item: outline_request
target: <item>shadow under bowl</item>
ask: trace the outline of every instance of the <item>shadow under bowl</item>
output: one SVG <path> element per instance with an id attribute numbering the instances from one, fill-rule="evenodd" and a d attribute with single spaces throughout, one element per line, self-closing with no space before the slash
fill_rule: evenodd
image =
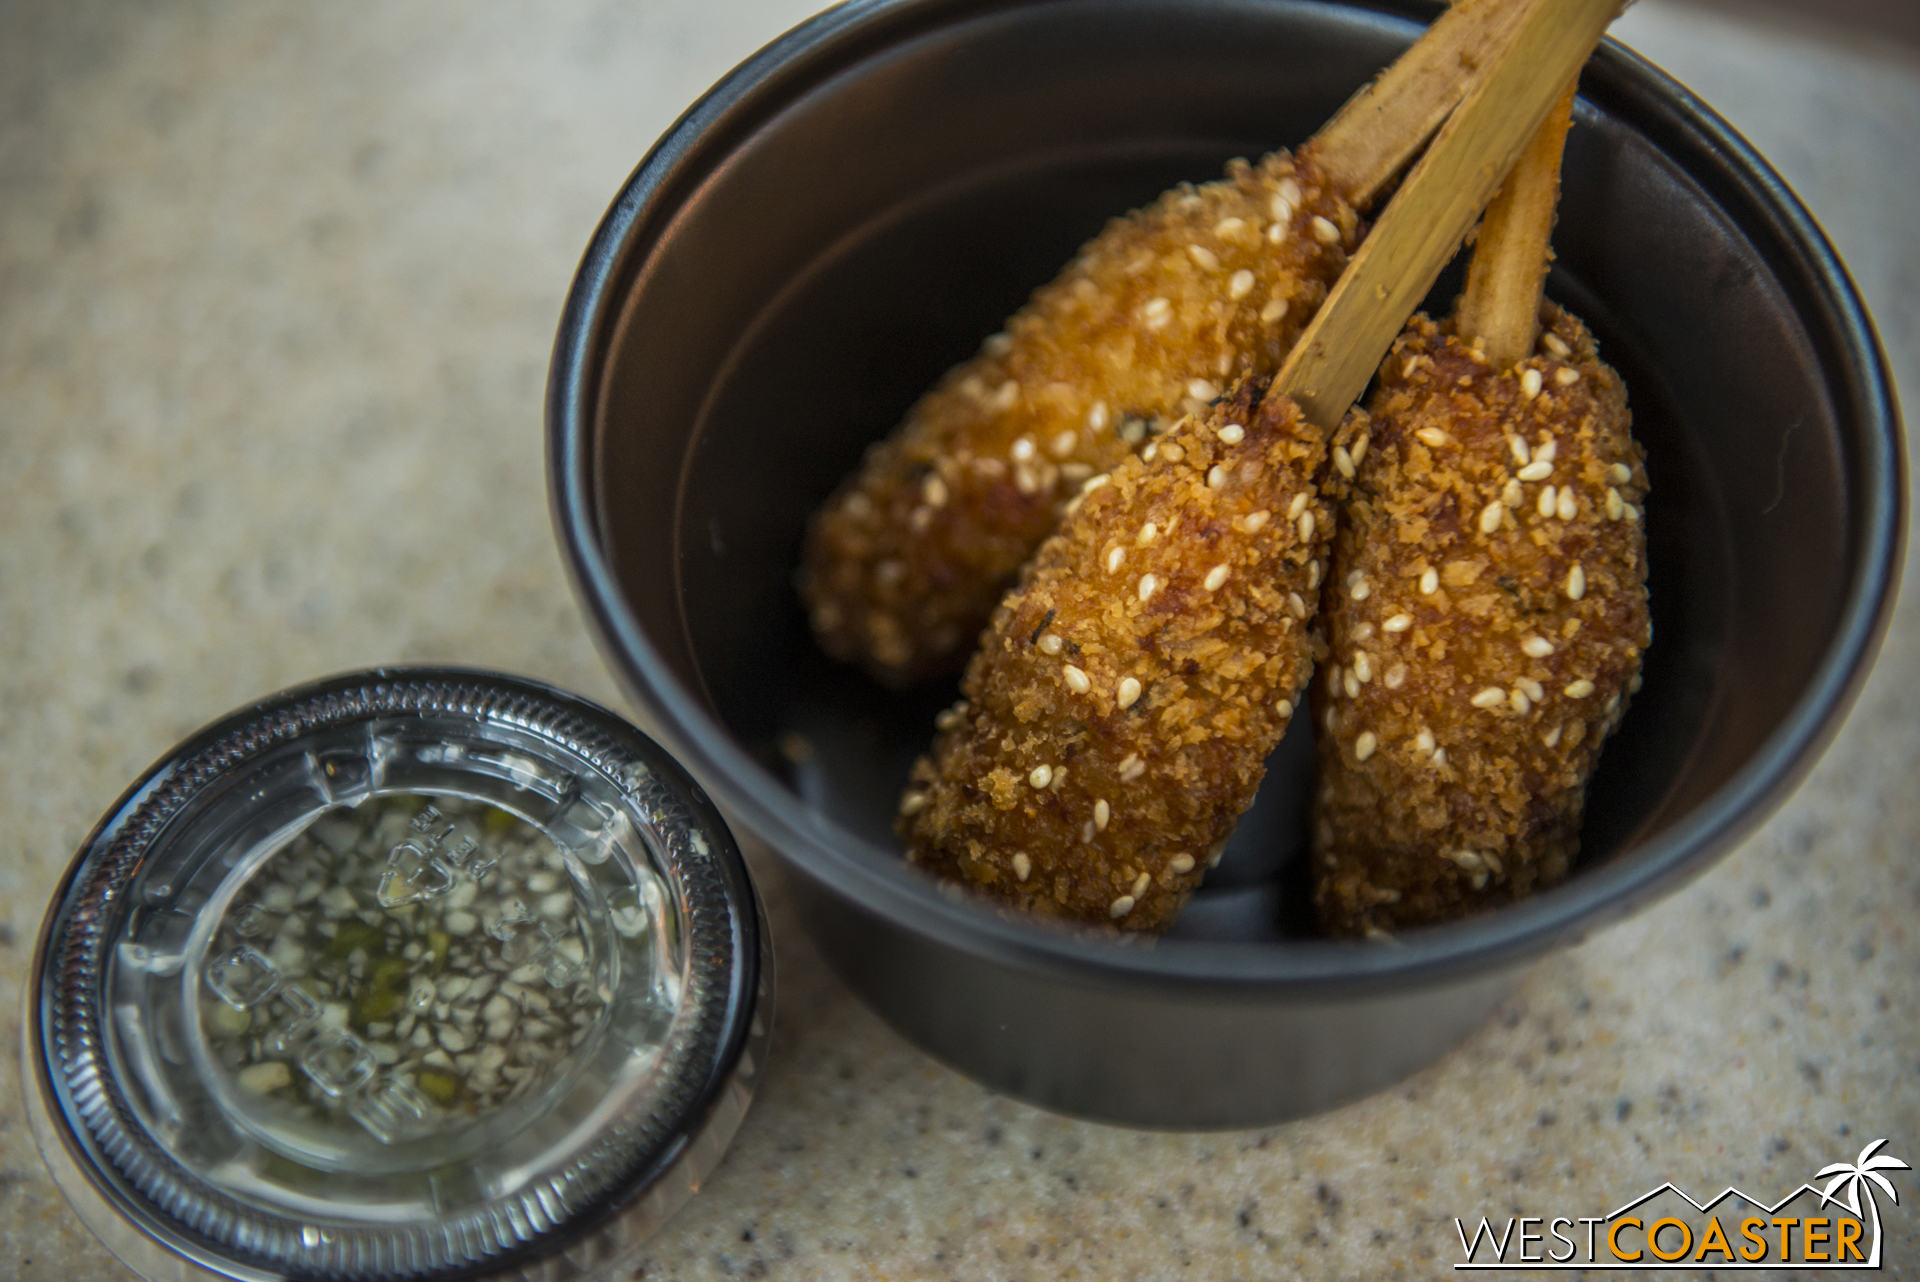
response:
<path id="1" fill-rule="evenodd" d="M 1252 1126 L 1327 1108 L 1397 1081 L 1455 1044 L 1510 990 L 1527 963 L 1661 896 L 1735 844 L 1793 789 L 1840 722 L 1885 629 L 1905 537 L 1903 437 L 1878 342 L 1845 272 L 1808 214 L 1751 148 L 1682 88 L 1617 44 L 1604 46 L 1587 69 L 1566 161 L 1551 294 L 1586 319 L 1628 384 L 1653 486 L 1646 510 L 1654 640 L 1640 692 L 1592 783 L 1576 875 L 1528 902 L 1377 945 L 1313 938 L 1301 848 L 1312 757 L 1303 726 L 1278 752 L 1255 810 L 1171 938 L 1117 943 L 1044 929 L 948 896 L 902 863 L 890 828 L 900 788 L 952 686 L 895 697 L 817 654 L 791 584 L 807 516 L 938 375 L 966 356 L 1112 216 L 1180 181 L 1215 178 L 1225 161 L 1303 139 L 1413 38 L 1436 7 L 1407 0 L 1350 5 L 1273 0 L 906 0 L 833 8 L 771 45 L 699 101 L 641 163 L 598 230 L 574 282 L 557 340 L 549 392 L 549 464 L 556 523 L 581 598 L 645 725 L 707 786 L 743 841 L 779 855 L 809 931 L 840 976 L 904 1036 L 999 1090 L 1062 1112 L 1140 1126 Z M 1458 285 L 1458 264 L 1429 301 L 1444 310 Z"/>

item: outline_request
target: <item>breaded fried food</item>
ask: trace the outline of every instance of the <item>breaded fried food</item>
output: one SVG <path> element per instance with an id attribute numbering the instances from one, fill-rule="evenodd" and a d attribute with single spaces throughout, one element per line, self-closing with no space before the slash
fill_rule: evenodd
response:
<path id="1" fill-rule="evenodd" d="M 1183 414 L 1194 414 L 1236 378 L 1272 376 L 1339 275 L 1364 229 L 1358 213 L 1449 111 L 1485 53 L 1509 28 L 1518 0 L 1460 0 L 1410 52 L 1296 154 L 1278 152 L 1255 164 L 1235 160 L 1220 181 L 1174 189 L 1144 209 L 1115 220 L 969 360 L 946 374 L 816 513 L 809 526 L 798 584 L 821 648 L 897 689 L 957 669 L 1020 567 L 1050 532 L 1085 479 L 1111 470 Z"/>
<path id="2" fill-rule="evenodd" d="M 1641 449 L 1632 437 L 1624 387 L 1577 318 L 1547 304 L 1536 354 L 1507 370 L 1422 315 L 1416 317 L 1387 358 L 1371 408 L 1370 442 L 1359 459 L 1335 459 L 1340 473 L 1352 472 L 1336 534 L 1321 616 L 1332 652 L 1314 694 L 1319 763 L 1313 844 L 1318 913 L 1333 934 L 1368 933 L 1451 919 L 1523 896 L 1563 878 L 1576 851 L 1585 787 L 1604 741 L 1622 717 L 1650 637 L 1642 510 L 1648 484 Z"/>
<path id="3" fill-rule="evenodd" d="M 1331 191 L 1310 160 L 1281 153 L 1254 165 L 1236 161 L 1222 181 L 1181 188 L 1113 223 L 970 360 L 947 374 L 814 517 L 809 530 L 801 583 L 816 635 L 826 652 L 896 687 L 949 671 L 965 656 L 1019 567 L 1057 524 L 1063 508 L 1090 476 L 1109 471 L 1182 414 L 1197 413 L 1238 375 L 1271 376 L 1345 264 L 1361 226 L 1354 209 Z"/>
<path id="4" fill-rule="evenodd" d="M 898 823 L 911 862 L 1035 914 L 1149 932 L 1169 925 L 1252 799 L 1312 671 L 1308 621 L 1323 574 L 1330 509 L 1319 495 L 1329 455 L 1327 439 L 1284 396 L 1262 400 L 1263 380 L 1245 378 L 1230 393 L 1086 486 L 1076 505 L 999 606 L 963 681 L 964 700 L 940 717 L 931 756 L 916 763 Z"/>

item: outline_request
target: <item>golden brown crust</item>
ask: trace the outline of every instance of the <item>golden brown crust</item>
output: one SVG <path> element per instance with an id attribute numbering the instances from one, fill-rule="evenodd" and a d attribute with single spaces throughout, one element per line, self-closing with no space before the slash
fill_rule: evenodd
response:
<path id="1" fill-rule="evenodd" d="M 1448 919 L 1520 897 L 1563 877 L 1577 846 L 1584 787 L 1605 736 L 1617 725 L 1650 637 L 1641 506 L 1648 486 L 1641 451 L 1631 437 L 1624 388 L 1578 320 L 1549 305 L 1537 355 L 1499 374 L 1470 348 L 1418 315 L 1387 358 L 1371 408 L 1371 436 L 1355 468 L 1335 539 L 1321 615 L 1331 649 L 1324 679 L 1313 684 L 1320 759 L 1314 840 L 1317 905 L 1327 930 L 1358 934 Z"/>
<path id="2" fill-rule="evenodd" d="M 814 516 L 802 562 L 801 590 L 822 648 L 896 688 L 958 668 L 1018 570 L 1057 523 L 1063 507 L 1089 476 L 1111 470 L 1170 420 L 1197 410 L 1235 377 L 1272 375 L 1339 274 L 1360 234 L 1359 218 L 1328 186 L 1311 159 L 1279 153 L 1254 166 L 1237 160 L 1219 182 L 1176 188 L 1145 209 L 1115 220 L 968 361 L 950 371 Z"/>
<path id="3" fill-rule="evenodd" d="M 1255 407 L 1263 381 L 1247 380 L 1199 416 L 1190 417 L 1086 493 L 999 607 L 963 682 L 964 701 L 942 716 L 932 756 L 917 762 L 899 822 L 912 862 L 1036 914 L 1154 932 L 1169 925 L 1252 797 L 1312 669 L 1307 619 L 1322 576 L 1330 510 L 1318 492 L 1328 450 L 1323 436 L 1283 397 Z"/>

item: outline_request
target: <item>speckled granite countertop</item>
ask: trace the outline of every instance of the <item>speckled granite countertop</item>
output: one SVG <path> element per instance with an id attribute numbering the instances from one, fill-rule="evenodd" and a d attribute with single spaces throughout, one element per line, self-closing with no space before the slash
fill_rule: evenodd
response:
<path id="1" fill-rule="evenodd" d="M 809 0 L 381 6 L 21 3 L 0 6 L 0 845 L 0 1278 L 112 1278 L 123 1274 L 76 1222 L 41 1169 L 20 1112 L 15 1054 L 22 978 L 50 887 L 83 834 L 129 779 L 187 730 L 255 696 L 321 673 L 389 661 L 456 661 L 525 672 L 619 705 L 572 601 L 549 531 L 541 463 L 541 386 L 561 296 L 605 201 L 650 142 L 714 77 L 808 11 Z M 1860 706 L 1799 794 L 1735 855 L 1654 910 L 1540 966 L 1485 1030 L 1410 1083 L 1335 1114 L 1265 1131 L 1195 1136 L 1145 1134 L 1067 1121 L 992 1095 L 906 1046 L 829 978 L 780 905 L 781 1023 L 762 1094 L 720 1174 L 646 1252 L 646 1278 L 1435 1277 L 1457 1256 L 1451 1216 L 1604 1210 L 1655 1182 L 1787 1188 L 1881 1135 L 1911 1161 L 1920 1142 L 1920 594 L 1909 590 Z M 1616 29 L 1743 127 L 1821 217 L 1866 292 L 1901 381 L 1920 387 L 1920 185 L 1910 153 L 1920 129 L 1920 51 L 1897 42 L 1645 0 Z M 1886 1205 L 1888 1273 L 1920 1275 L 1919 1186 L 1901 1175 L 1901 1206 Z"/>

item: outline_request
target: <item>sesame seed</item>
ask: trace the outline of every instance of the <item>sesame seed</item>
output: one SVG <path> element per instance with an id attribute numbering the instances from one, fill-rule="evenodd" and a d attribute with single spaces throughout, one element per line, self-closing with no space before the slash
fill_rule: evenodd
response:
<path id="1" fill-rule="evenodd" d="M 1024 494 L 1033 494 L 1039 487 L 1038 477 L 1034 469 L 1024 463 L 1015 466 L 1015 479 L 1016 487 Z"/>
<path id="2" fill-rule="evenodd" d="M 1528 368 L 1522 372 L 1520 380 L 1520 388 L 1523 399 L 1532 400 L 1538 395 L 1542 387 L 1542 377 L 1538 369 Z"/>
<path id="3" fill-rule="evenodd" d="M 1263 323 L 1270 324 L 1276 323 L 1286 315 L 1289 308 L 1289 300 L 1276 298 L 1267 303 L 1260 313 L 1260 318 Z M 1279 239 L 1270 236 L 1270 239 Z"/>
<path id="4" fill-rule="evenodd" d="M 1415 435 L 1422 442 L 1430 447 L 1438 448 L 1447 444 L 1452 439 L 1446 432 L 1438 428 L 1426 427 L 1416 431 Z"/>
<path id="5" fill-rule="evenodd" d="M 1244 440 L 1245 432 L 1242 425 L 1230 423 L 1219 428 L 1216 434 L 1221 441 L 1230 446 L 1239 444 Z"/>
<path id="6" fill-rule="evenodd" d="M 1557 503 L 1557 513 L 1560 520 L 1565 521 L 1573 521 L 1577 515 L 1577 501 L 1571 484 L 1560 488 Z"/>
<path id="7" fill-rule="evenodd" d="M 924 808 L 928 801 L 927 793 L 915 791 L 909 791 L 902 795 L 899 805 L 899 813 L 903 816 L 911 816 Z"/>
<path id="8" fill-rule="evenodd" d="M 1544 461 L 1531 462 L 1516 473 L 1518 479 L 1527 482 L 1532 482 L 1545 480 L 1553 474 L 1553 464 L 1549 461 Z"/>
<path id="9" fill-rule="evenodd" d="M 1145 546 L 1156 540 L 1159 532 L 1157 525 L 1150 521 L 1143 525 L 1136 538 L 1136 545 Z"/>
<path id="10" fill-rule="evenodd" d="M 1363 460 L 1369 445 L 1370 437 L 1364 434 L 1355 439 L 1350 451 L 1350 457 L 1357 467 Z"/>
<path id="11" fill-rule="evenodd" d="M 1012 866 L 1017 880 L 1024 883 L 1031 873 L 1031 861 L 1025 853 L 1017 852 L 1012 857 Z"/>
<path id="12" fill-rule="evenodd" d="M 1226 483 L 1228 472 L 1224 465 L 1216 464 L 1210 468 L 1207 477 L 1207 483 L 1210 488 L 1219 489 Z"/>
<path id="13" fill-rule="evenodd" d="M 1432 755 L 1432 764 L 1437 767 L 1444 767 L 1447 762 L 1447 756 L 1444 748 L 1438 748 Z"/>
<path id="14" fill-rule="evenodd" d="M 1407 631 L 1412 625 L 1413 620 L 1411 614 L 1403 612 L 1393 615 L 1382 623 L 1382 631 L 1389 633 L 1397 633 Z"/>
<path id="15" fill-rule="evenodd" d="M 936 474 L 929 474 L 922 483 L 922 495 L 925 502 L 935 508 L 945 505 L 950 497 L 948 488 L 940 476 Z"/>
<path id="16" fill-rule="evenodd" d="M 1578 700 L 1588 697 L 1594 692 L 1595 686 L 1592 681 L 1584 678 L 1575 681 L 1564 688 L 1564 694 L 1569 698 Z"/>
<path id="17" fill-rule="evenodd" d="M 1061 432 L 1054 437 L 1050 445 L 1051 452 L 1057 457 L 1065 458 L 1072 454 L 1078 443 L 1078 433 L 1072 429 L 1068 429 Z"/>
<path id="18" fill-rule="evenodd" d="M 1051 766 L 1042 764 L 1033 769 L 1028 777 L 1030 785 L 1037 789 L 1044 789 L 1050 784 L 1053 778 L 1053 770 Z"/>
<path id="19" fill-rule="evenodd" d="M 1106 569 L 1108 573 L 1116 573 L 1121 566 L 1124 558 L 1124 548 L 1115 545 L 1109 552 L 1106 558 Z"/>
<path id="20" fill-rule="evenodd" d="M 1252 271 L 1245 269 L 1240 269 L 1231 276 L 1229 282 L 1229 294 L 1231 299 L 1237 300 L 1250 292 L 1254 284 L 1254 277 Z"/>
<path id="21" fill-rule="evenodd" d="M 1365 600 L 1370 594 L 1370 584 L 1362 578 L 1352 583 L 1349 589 L 1349 594 L 1352 600 Z"/>
<path id="22" fill-rule="evenodd" d="M 1393 665 L 1386 673 L 1383 679 L 1387 688 L 1396 690 L 1402 687 L 1408 674 L 1408 669 L 1406 664 L 1402 662 Z"/>
<path id="23" fill-rule="evenodd" d="M 1109 804 L 1104 798 L 1096 801 L 1093 813 L 1093 818 L 1095 825 L 1098 830 L 1104 831 L 1110 822 L 1111 810 Z"/>
<path id="24" fill-rule="evenodd" d="M 1337 225 L 1323 216 L 1316 215 L 1313 220 L 1312 226 L 1316 239 L 1325 244 L 1330 245 L 1338 243 L 1341 238 L 1341 232 Z"/>
<path id="25" fill-rule="evenodd" d="M 1169 869 L 1177 874 L 1183 874 L 1191 872 L 1196 863 L 1191 855 L 1181 854 L 1173 857 L 1169 862 Z"/>
<path id="26" fill-rule="evenodd" d="M 1010 457 L 1016 462 L 1024 462 L 1030 460 L 1035 452 L 1034 442 L 1028 436 L 1021 436 L 1015 440 L 1010 448 Z"/>
<path id="27" fill-rule="evenodd" d="M 1106 473 L 1100 473 L 1086 479 L 1081 486 L 1081 494 L 1087 494 L 1110 483 L 1110 475 Z"/>
<path id="28" fill-rule="evenodd" d="M 1324 717 L 1324 723 L 1326 730 L 1330 733 L 1336 732 L 1337 726 L 1337 716 L 1338 710 L 1336 706 L 1328 705 Z"/>
<path id="29" fill-rule="evenodd" d="M 1294 710 L 1294 706 L 1291 700 L 1281 699 L 1276 702 L 1275 709 L 1279 716 L 1284 719 L 1292 717 Z"/>
<path id="30" fill-rule="evenodd" d="M 1624 503 L 1623 508 L 1624 519 L 1630 524 L 1637 523 L 1641 517 L 1641 512 L 1638 507 L 1630 503 Z"/>
<path id="31" fill-rule="evenodd" d="M 1643 675 L 1636 671 L 1628 683 L 1628 694 L 1637 694 L 1642 687 L 1643 683 Z"/>
<path id="32" fill-rule="evenodd" d="M 1092 820 L 1087 820 L 1082 824 L 1081 835 L 1083 843 L 1090 844 L 1094 841 L 1096 834 L 1096 828 Z"/>
<path id="33" fill-rule="evenodd" d="M 995 406 L 1003 411 L 1010 410 L 1018 404 L 1020 397 L 1020 387 L 1017 380 L 1007 379 L 997 390 L 994 397 Z"/>
<path id="34" fill-rule="evenodd" d="M 1096 402 L 1089 411 L 1087 418 L 1087 424 L 1090 429 L 1097 432 L 1104 429 L 1109 421 L 1109 413 L 1107 405 L 1103 402 Z"/>
<path id="35" fill-rule="evenodd" d="M 1132 896 L 1136 901 L 1144 896 L 1151 883 L 1150 873 L 1142 872 L 1135 880 L 1132 887 Z"/>
<path id="36" fill-rule="evenodd" d="M 1129 676 L 1122 679 L 1116 690 L 1116 701 L 1119 708 L 1123 710 L 1132 706 L 1138 699 L 1142 692 L 1142 685 L 1136 678 Z"/>
<path id="37" fill-rule="evenodd" d="M 1543 701 L 1545 696 L 1544 688 L 1539 682 L 1530 678 L 1520 678 L 1515 683 L 1518 688 L 1524 691 L 1531 700 L 1536 703 Z"/>
<path id="38" fill-rule="evenodd" d="M 1361 684 L 1355 672 L 1349 671 L 1344 674 L 1343 681 L 1343 688 L 1348 698 L 1354 698 L 1358 695 Z"/>
<path id="39" fill-rule="evenodd" d="M 1358 651 L 1355 656 L 1353 662 L 1353 672 L 1358 681 L 1364 684 L 1370 681 L 1372 676 L 1371 657 L 1366 651 Z"/>
<path id="40" fill-rule="evenodd" d="M 1435 748 L 1435 740 L 1430 731 L 1423 729 L 1415 736 L 1415 747 L 1422 755 L 1431 754 Z"/>
<path id="41" fill-rule="evenodd" d="M 1287 514 L 1288 521 L 1296 520 L 1305 510 L 1309 501 L 1309 495 L 1303 491 L 1295 496 L 1290 502 Z"/>
<path id="42" fill-rule="evenodd" d="M 1303 620 L 1307 618 L 1307 608 L 1304 601 L 1297 592 L 1289 592 L 1287 599 L 1289 611 L 1297 618 Z"/>
<path id="43" fill-rule="evenodd" d="M 1437 590 L 1439 583 L 1439 577 L 1437 571 L 1432 568 L 1429 568 L 1422 573 L 1419 583 L 1419 590 L 1423 595 L 1431 594 Z"/>
<path id="44" fill-rule="evenodd" d="M 1246 228 L 1245 220 L 1238 217 L 1228 217 L 1219 222 L 1213 229 L 1215 235 L 1224 239 L 1233 239 Z"/>
<path id="45" fill-rule="evenodd" d="M 1565 594 L 1569 599 L 1577 601 L 1583 598 L 1586 588 L 1586 579 L 1583 567 L 1579 564 L 1575 564 L 1568 573 L 1565 586 Z"/>
<path id="46" fill-rule="evenodd" d="M 1091 683 L 1085 672 L 1079 667 L 1072 665 L 1063 665 L 1063 676 L 1067 684 L 1072 691 L 1083 694 L 1089 692 L 1091 688 Z"/>
<path id="47" fill-rule="evenodd" d="M 1354 742 L 1354 753 L 1356 761 L 1364 762 L 1372 756 L 1377 747 L 1377 737 L 1372 731 L 1361 732 Z"/>
<path id="48" fill-rule="evenodd" d="M 1138 599 L 1143 603 L 1147 602 L 1152 596 L 1158 585 L 1156 577 L 1150 573 L 1141 576 L 1138 585 Z"/>
<path id="49" fill-rule="evenodd" d="M 1610 477 L 1620 484 L 1626 484 L 1632 480 L 1632 469 L 1623 463 L 1615 463 L 1610 465 L 1609 472 Z"/>
<path id="50" fill-rule="evenodd" d="M 1479 527 L 1482 533 L 1491 534 L 1497 531 L 1500 527 L 1506 510 L 1503 504 L 1499 502 L 1494 502 L 1486 507 L 1481 514 L 1479 520 Z"/>
<path id="51" fill-rule="evenodd" d="M 1298 519 L 1299 538 L 1304 542 L 1312 539 L 1315 527 L 1315 514 L 1310 510 L 1302 512 Z M 1317 562 L 1315 562 L 1316 571 L 1315 580 L 1317 586 Z"/>
<path id="52" fill-rule="evenodd" d="M 1524 488 L 1519 480 L 1510 478 L 1504 486 L 1501 497 L 1501 501 L 1504 506 L 1511 508 L 1519 508 L 1524 501 Z"/>
<path id="53" fill-rule="evenodd" d="M 1240 521 L 1239 525 L 1243 532 L 1250 534 L 1256 533 L 1266 525 L 1269 519 L 1270 515 L 1264 508 L 1245 515 Z"/>
<path id="54" fill-rule="evenodd" d="M 1206 271 L 1213 271 L 1218 269 L 1219 261 L 1216 255 L 1204 247 L 1197 244 L 1189 244 L 1187 251 L 1194 263 Z"/>
<path id="55" fill-rule="evenodd" d="M 1524 468 L 1530 463 L 1530 453 L 1528 445 L 1523 438 L 1517 435 L 1508 435 L 1506 439 L 1510 450 L 1517 464 Z"/>
<path id="56" fill-rule="evenodd" d="M 1355 467 L 1351 456 L 1346 448 L 1341 445 L 1335 445 L 1332 451 L 1333 461 L 1337 469 L 1344 477 L 1351 478 L 1355 476 Z"/>
<path id="57" fill-rule="evenodd" d="M 1123 895 L 1113 900 L 1110 906 L 1110 918 L 1116 920 L 1123 917 L 1129 913 L 1135 905 L 1135 897 L 1128 895 Z"/>
<path id="58" fill-rule="evenodd" d="M 1217 590 L 1226 582 L 1230 571 L 1226 565 L 1217 565 L 1210 570 L 1203 581 L 1203 587 L 1209 592 Z"/>
<path id="59" fill-rule="evenodd" d="M 1317 589 L 1321 581 L 1323 570 L 1321 562 L 1316 559 L 1308 563 L 1308 585 L 1310 589 Z M 1308 512 L 1307 516 L 1312 515 Z"/>
<path id="60" fill-rule="evenodd" d="M 1373 636 L 1375 630 L 1373 623 L 1363 621 L 1354 627 L 1352 634 L 1353 639 L 1357 642 L 1362 642 Z"/>
<path id="61" fill-rule="evenodd" d="M 1176 463 L 1183 461 L 1185 456 L 1184 448 L 1176 442 L 1168 441 L 1161 445 L 1160 449 L 1168 461 Z M 1150 445 L 1149 450 L 1155 447 Z"/>
<path id="62" fill-rule="evenodd" d="M 1282 222 L 1290 222 L 1294 215 L 1297 196 L 1290 201 L 1284 193 L 1276 193 L 1271 200 L 1269 206 L 1269 213 L 1273 218 Z"/>
<path id="63" fill-rule="evenodd" d="M 1545 461 L 1551 463 L 1557 458 L 1557 442 L 1550 435 L 1544 442 L 1534 449 L 1534 461 Z"/>
<path id="64" fill-rule="evenodd" d="M 1560 358 L 1564 358 L 1570 355 L 1571 351 L 1567 344 L 1549 330 L 1542 333 L 1542 341 L 1551 353 Z"/>
<path id="65" fill-rule="evenodd" d="M 1570 368 L 1562 368 L 1556 372 L 1555 379 L 1556 383 L 1563 387 L 1570 387 L 1578 383 L 1581 379 L 1580 371 Z"/>
<path id="66" fill-rule="evenodd" d="M 1521 714 L 1527 713 L 1531 707 L 1531 700 L 1524 690 L 1515 687 L 1509 694 L 1509 702 L 1514 711 Z"/>
<path id="67" fill-rule="evenodd" d="M 1536 507 L 1539 515 L 1544 518 L 1550 518 L 1556 513 L 1557 497 L 1556 487 L 1548 485 L 1541 490 Z"/>
<path id="68" fill-rule="evenodd" d="M 1471 704 L 1478 708 L 1486 709 L 1498 706 L 1506 701 L 1506 692 L 1496 687 L 1488 687 L 1476 693 L 1471 699 Z"/>
<path id="69" fill-rule="evenodd" d="M 1214 383 L 1204 378 L 1196 378 L 1189 380 L 1187 386 L 1188 394 L 1195 399 L 1203 401 L 1211 401 L 1219 395 L 1218 389 Z"/>
<path id="70" fill-rule="evenodd" d="M 1164 327 L 1171 318 L 1172 308 L 1171 301 L 1164 297 L 1156 296 L 1148 301 L 1144 306 L 1141 313 L 1143 319 L 1149 329 L 1157 330 Z"/>
<path id="71" fill-rule="evenodd" d="M 1556 724 L 1553 728 L 1542 735 L 1542 743 L 1549 749 L 1556 747 L 1562 736 L 1564 724 Z"/>
<path id="72" fill-rule="evenodd" d="M 1050 633 L 1042 637 L 1038 647 L 1047 655 L 1056 655 L 1060 653 L 1064 645 L 1063 640 L 1058 634 Z"/>
<path id="73" fill-rule="evenodd" d="M 1555 647 L 1548 641 L 1539 635 L 1530 635 L 1521 642 L 1521 648 L 1528 656 L 1536 658 L 1544 658 L 1554 653 Z"/>
<path id="74" fill-rule="evenodd" d="M 1138 778 L 1146 769 L 1144 761 L 1136 754 L 1129 754 L 1118 767 L 1121 780 L 1130 782 Z"/>
<path id="75" fill-rule="evenodd" d="M 1606 508 L 1609 519 L 1618 520 L 1624 515 L 1626 505 L 1617 488 L 1609 487 L 1606 494 Z"/>
<path id="76" fill-rule="evenodd" d="M 1279 196 L 1292 206 L 1297 207 L 1302 203 L 1303 193 L 1297 181 L 1291 177 L 1285 177 L 1280 182 L 1277 189 Z"/>

